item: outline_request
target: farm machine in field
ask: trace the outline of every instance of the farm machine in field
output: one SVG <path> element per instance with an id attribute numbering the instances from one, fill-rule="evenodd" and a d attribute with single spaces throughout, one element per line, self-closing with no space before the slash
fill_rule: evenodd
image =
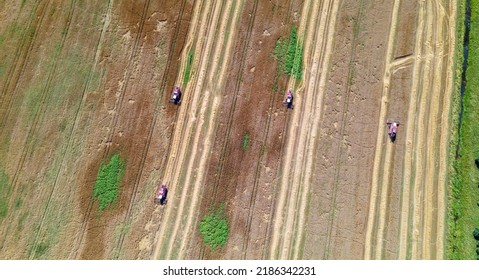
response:
<path id="1" fill-rule="evenodd" d="M 155 197 L 154 202 L 157 204 L 163 205 L 167 203 L 167 196 L 168 190 L 166 184 L 161 184 L 160 186 L 159 184 Z"/>
<path id="2" fill-rule="evenodd" d="M 293 109 L 294 105 L 293 104 L 293 94 L 291 90 L 288 90 L 288 91 L 286 95 L 285 101 L 283 103 L 287 105 L 285 106 L 289 109 Z"/>
<path id="3" fill-rule="evenodd" d="M 391 141 L 393 143 L 395 142 L 396 138 L 397 129 L 399 125 L 399 121 L 389 120 L 387 122 L 388 130 L 388 134 Z"/>
<path id="4" fill-rule="evenodd" d="M 174 103 L 176 105 L 180 105 L 181 102 L 181 98 L 182 94 L 180 88 L 177 86 L 175 86 L 172 96 L 169 101 L 170 103 Z"/>

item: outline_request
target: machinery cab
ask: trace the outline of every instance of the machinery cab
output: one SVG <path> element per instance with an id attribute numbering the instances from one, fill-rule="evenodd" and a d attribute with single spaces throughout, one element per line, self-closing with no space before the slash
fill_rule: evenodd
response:
<path id="1" fill-rule="evenodd" d="M 291 90 L 288 90 L 284 103 L 288 109 L 293 109 L 294 105 L 293 107 L 293 95 Z"/>
<path id="2" fill-rule="evenodd" d="M 399 122 L 392 120 L 393 121 L 388 120 L 387 122 L 388 130 L 388 134 L 391 141 L 392 142 L 394 143 L 396 139 L 397 129 L 399 125 Z"/>
<path id="3" fill-rule="evenodd" d="M 157 204 L 163 205 L 167 203 L 167 196 L 168 190 L 166 184 L 162 184 L 158 187 L 154 201 Z"/>
<path id="4" fill-rule="evenodd" d="M 181 102 L 181 98 L 182 94 L 180 88 L 177 86 L 175 86 L 172 96 L 169 101 L 170 103 L 174 103 L 175 105 L 179 105 Z"/>

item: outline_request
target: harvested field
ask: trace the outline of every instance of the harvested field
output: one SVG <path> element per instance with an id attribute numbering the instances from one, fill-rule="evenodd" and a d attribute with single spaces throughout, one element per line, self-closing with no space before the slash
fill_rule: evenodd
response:
<path id="1" fill-rule="evenodd" d="M 451 122 L 457 1 L 294 0 L 180 1 L 155 1 L 27 0 L 5 6 L 0 12 L 0 218 L 0 259 L 444 259 L 448 179 L 448 150 Z M 118 155 L 125 167 L 116 201 L 102 210 L 92 193 L 99 169 L 113 155 Z M 230 230 L 225 246 L 212 250 L 203 240 L 199 230 L 200 220 L 211 210 L 224 208 Z M 302 78 L 287 75 L 273 53 L 279 41 L 287 44 L 293 27 L 298 31 L 295 63 L 302 61 Z M 168 184 L 168 204 L 156 205 L 152 200 L 160 183 Z M 387 119 L 400 121 L 397 139 L 393 144 L 387 136 Z M 175 84 L 184 92 L 179 106 L 168 102 Z M 288 88 L 293 91 L 295 109 L 289 110 L 283 103 Z"/>

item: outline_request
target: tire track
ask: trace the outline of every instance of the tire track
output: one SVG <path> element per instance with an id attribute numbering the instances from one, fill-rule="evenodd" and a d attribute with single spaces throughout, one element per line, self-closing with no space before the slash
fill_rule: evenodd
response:
<path id="1" fill-rule="evenodd" d="M 60 167 L 55 177 L 53 187 L 48 197 L 46 206 L 41 217 L 40 222 L 39 228 L 36 232 L 32 252 L 30 256 L 30 260 L 34 257 L 34 253 L 39 239 L 40 233 L 44 226 L 45 218 L 50 208 L 50 204 L 51 200 L 57 189 L 60 176 L 61 172 L 66 168 L 65 163 L 66 154 L 71 148 L 73 144 L 73 135 L 77 128 L 79 124 L 79 117 L 82 110 L 86 101 L 86 93 L 93 79 L 93 72 L 94 74 L 99 59 L 100 51 L 101 47 L 103 43 L 106 30 L 110 22 L 111 11 L 112 5 L 113 0 L 109 0 L 107 7 L 106 19 L 105 20 L 97 43 L 96 44 L 94 61 L 87 75 L 87 80 L 83 88 L 81 95 L 81 101 L 75 112 L 73 125 L 68 135 L 68 142 L 66 148 L 62 152 L 61 156 Z"/>
<path id="2" fill-rule="evenodd" d="M 0 130 L 4 131 L 5 124 L 10 114 L 12 101 L 16 95 L 16 91 L 18 87 L 18 83 L 22 76 L 33 46 L 33 42 L 35 41 L 38 30 L 43 22 L 43 18 L 45 14 L 46 7 L 48 7 L 50 1 L 38 1 L 35 2 L 35 7 L 30 15 L 27 27 L 23 34 L 20 46 L 16 50 L 12 64 L 7 76 L 5 84 L 1 94 L 0 105 L 7 104 L 6 109 L 4 110 L 0 110 L 0 113 L 7 112 L 4 114 L 0 115 Z M 13 80 L 15 80 L 10 100 L 6 101 L 5 100 L 9 91 L 9 87 Z M 35 17 L 40 3 L 44 3 L 43 9 L 44 10 L 40 10 L 40 17 Z M 20 69 L 18 75 L 14 78 L 15 70 L 18 64 Z M 32 29 L 31 27 L 34 19 L 37 19 L 36 23 Z M 27 43 L 24 55 L 24 47 Z M 32 35 L 30 30 L 33 30 L 33 37 Z M 30 41 L 26 42 L 29 37 Z M 24 59 L 19 62 L 22 57 Z"/>
<path id="3" fill-rule="evenodd" d="M 220 179 L 223 173 L 224 166 L 226 158 L 226 153 L 228 146 L 228 142 L 226 139 L 229 139 L 230 136 L 234 113 L 236 108 L 236 104 L 239 93 L 242 76 L 246 59 L 247 49 L 248 51 L 248 45 L 251 39 L 252 31 L 256 15 L 258 4 L 258 0 L 255 0 L 253 3 L 252 11 L 246 34 L 246 36 L 241 54 L 241 58 L 239 60 L 239 65 L 237 78 L 234 89 L 233 94 L 233 98 L 229 112 L 226 127 L 227 127 L 224 139 L 225 139 L 222 149 L 221 150 L 219 162 L 216 174 L 218 174 L 215 181 L 213 188 L 213 192 L 211 201 L 211 205 L 215 204 L 217 197 L 217 192 L 219 188 Z M 202 245 L 200 252 L 200 259 L 205 259 L 205 245 Z M 225 76 L 225 72 L 222 72 L 221 77 Z M 224 69 L 226 70 L 226 66 Z"/>
<path id="4" fill-rule="evenodd" d="M 48 95 L 47 93 L 51 85 L 52 80 L 57 68 L 59 58 L 63 50 L 64 44 L 70 28 L 71 20 L 75 8 L 76 0 L 72 1 L 72 2 L 68 16 L 66 28 L 62 34 L 59 48 L 54 58 L 54 63 L 51 68 L 44 86 L 40 95 L 40 103 L 36 109 L 31 127 L 28 130 L 26 139 L 22 147 L 23 147 L 20 158 L 11 185 L 14 193 L 9 195 L 8 209 L 12 209 L 14 196 L 15 198 L 16 190 L 18 189 L 16 185 L 27 156 L 33 147 L 31 140 L 37 129 L 37 126 L 40 121 L 40 119 L 43 115 L 47 101 Z M 11 225 L 10 222 L 6 230 L 5 236 L 2 241 L 2 245 L 0 248 L 3 248 L 5 242 Z M 43 15 L 44 17 L 46 8 L 41 16 L 40 25 L 43 20 Z M 34 44 L 31 44 L 30 49 L 28 53 L 31 53 L 31 48 Z M 17 86 L 19 81 L 17 80 Z"/>
<path id="5" fill-rule="evenodd" d="M 382 247 L 384 240 L 384 225 L 386 217 L 386 206 L 387 200 L 391 186 L 392 170 L 392 145 L 388 145 L 384 147 L 388 140 L 385 133 L 384 124 L 389 107 L 391 77 L 394 70 L 392 66 L 394 59 L 394 52 L 396 32 L 400 4 L 401 0 L 395 0 L 393 6 L 392 16 L 387 48 L 384 75 L 382 80 L 383 84 L 380 110 L 378 124 L 378 133 L 377 137 L 373 171 L 370 204 L 366 232 L 364 257 L 367 259 L 377 258 L 381 258 L 383 252 Z M 374 245 L 376 247 L 374 253 L 372 250 Z M 384 186 L 380 190 L 379 186 Z M 380 225 L 376 226 L 377 222 Z"/>
<path id="6" fill-rule="evenodd" d="M 260 153 L 256 162 L 256 165 L 253 182 L 253 188 L 249 203 L 248 204 L 248 215 L 247 219 L 246 226 L 243 236 L 244 236 L 243 241 L 242 255 L 241 259 L 245 260 L 249 242 L 250 240 L 251 226 L 256 202 L 258 185 L 261 173 L 261 168 L 264 164 L 264 154 Z M 264 146 L 268 139 L 274 105 L 276 101 L 276 95 L 278 94 L 272 93 L 269 99 L 268 116 L 266 121 L 266 125 L 263 131 L 263 138 L 261 142 Z M 293 0 L 289 0 L 288 3 L 288 7 L 286 15 L 284 20 L 289 24 L 288 18 L 290 18 L 292 14 L 292 4 Z M 285 135 L 287 124 L 287 119 L 283 126 L 282 134 L 280 135 Z M 266 235 L 263 240 L 267 240 Z M 263 245 L 263 250 L 267 247 Z M 274 200 L 270 201 L 273 205 Z M 268 229 L 264 232 L 267 233 Z M 269 223 L 266 225 L 269 226 Z M 281 155 L 280 158 L 281 161 Z"/>
<path id="7" fill-rule="evenodd" d="M 168 238 L 159 239 L 165 235 L 164 232 L 167 226 L 163 224 L 157 234 L 158 240 L 153 257 L 155 260 L 159 257 L 166 258 L 171 258 L 173 254 L 173 247 L 179 227 L 182 222 L 184 208 L 187 197 L 187 193 L 191 192 L 188 183 L 184 183 L 184 180 L 190 180 L 193 176 L 183 176 L 184 172 L 191 173 L 193 161 L 195 160 L 196 150 L 201 148 L 199 145 L 199 138 L 202 131 L 201 126 L 206 125 L 205 129 L 211 130 L 211 123 L 219 103 L 219 98 L 215 96 L 211 96 L 211 89 L 207 75 L 212 66 L 214 69 L 217 65 L 210 66 L 208 62 L 210 55 L 215 55 L 219 45 L 214 44 L 213 38 L 220 34 L 215 32 L 219 25 L 220 17 L 224 23 L 227 15 L 221 17 L 222 12 L 225 8 L 225 3 L 208 1 L 205 9 L 212 12 L 206 12 L 201 15 L 205 17 L 200 28 L 200 32 L 206 32 L 206 36 L 200 36 L 204 41 L 198 43 L 202 46 L 198 67 L 198 75 L 195 79 L 192 92 L 192 103 L 195 107 L 192 108 L 188 116 L 183 111 L 183 117 L 180 117 L 181 134 L 176 130 L 173 142 L 178 144 L 169 152 L 173 154 L 173 160 L 179 152 L 179 158 L 173 161 L 168 161 L 165 174 L 165 179 L 170 185 L 175 186 L 182 185 L 181 192 L 179 198 L 180 200 L 175 217 L 169 219 L 172 214 L 172 208 L 166 208 L 166 224 L 173 225 L 173 234 L 168 234 Z M 202 181 L 202 175 L 200 170 L 195 176 L 197 181 Z M 160 249 L 166 249 L 166 256 L 160 256 Z M 205 121 L 206 109 L 210 111 L 209 117 Z M 210 140 L 208 136 L 205 143 L 206 148 Z M 198 189 L 194 187 L 193 192 L 197 195 Z M 193 197 L 193 206 L 198 198 Z M 213 97 L 212 105 L 209 105 L 211 97 Z M 180 141 L 180 138 L 186 138 L 187 140 Z M 203 147 L 204 153 L 208 150 Z M 205 95 L 200 97 L 200 93 Z M 193 155 L 187 157 L 186 154 Z M 204 157 L 199 160 L 203 161 Z M 206 81 L 207 85 L 203 85 Z"/>
<path id="8" fill-rule="evenodd" d="M 306 28 L 306 39 L 304 43 L 305 55 L 305 69 L 311 69 L 309 75 L 305 75 L 305 81 L 295 92 L 300 93 L 304 91 L 304 101 L 301 95 L 297 93 L 300 114 L 293 114 L 293 124 L 289 127 L 288 136 L 293 137 L 286 140 L 286 154 L 283 164 L 279 195 L 280 195 L 277 206 L 270 252 L 270 259 L 286 259 L 299 258 L 302 251 L 303 241 L 303 230 L 308 202 L 307 198 L 311 185 L 312 174 L 311 169 L 318 130 L 323 108 L 327 72 L 320 69 L 328 69 L 329 62 L 331 57 L 331 50 L 339 5 L 339 1 L 328 1 L 321 4 L 314 2 L 313 13 L 310 18 L 314 20 L 319 18 L 319 26 L 313 21 L 308 23 L 312 26 L 306 27 L 306 22 L 302 22 L 300 27 Z M 304 12 L 311 7 L 303 5 Z M 312 66 L 306 65 L 312 59 Z M 318 39 L 313 45 L 314 37 Z M 313 55 L 309 54 L 314 51 Z"/>
<path id="9" fill-rule="evenodd" d="M 351 92 L 352 81 L 354 74 L 355 68 L 354 64 L 356 60 L 356 50 L 358 38 L 364 14 L 364 0 L 359 1 L 359 7 L 353 29 L 354 31 L 351 44 L 352 46 L 349 62 L 346 91 L 344 97 L 341 121 L 339 132 L 339 134 L 342 140 L 338 144 L 336 158 L 334 181 L 334 186 L 332 190 L 332 195 L 329 213 L 326 241 L 326 246 L 323 259 L 328 259 L 330 254 L 331 240 L 335 211 L 337 206 L 336 203 L 337 193 L 339 186 L 341 163 L 341 157 L 343 153 L 343 148 L 346 141 L 344 134 L 346 125 L 349 105 L 349 99 Z"/>
<path id="10" fill-rule="evenodd" d="M 454 46 L 454 34 L 455 19 L 448 16 L 446 9 L 438 2 L 420 1 L 419 5 L 418 26 L 415 43 L 413 77 L 408 114 L 406 134 L 406 148 L 404 156 L 404 171 L 402 179 L 399 243 L 398 259 L 435 259 L 443 257 L 444 227 L 445 212 L 444 208 L 447 166 L 441 159 L 446 158 L 447 151 L 450 104 L 452 89 L 452 73 Z M 380 144 L 384 130 L 379 130 L 375 161 L 375 169 L 368 224 L 368 231 L 365 247 L 365 258 L 384 258 L 384 244 L 388 237 L 385 231 L 387 217 L 384 213 L 389 212 L 388 193 L 391 183 L 386 177 L 390 177 L 393 171 L 390 162 L 394 149 L 389 144 L 385 151 Z M 380 179 L 378 157 L 386 157 L 382 171 L 384 177 Z M 377 189 L 378 182 L 387 185 L 387 189 L 378 196 Z M 402 64 L 388 62 L 387 71 L 391 72 Z M 384 102 L 381 107 L 381 115 L 387 110 L 383 111 Z M 379 216 L 375 221 L 374 216 Z"/>
<path id="11" fill-rule="evenodd" d="M 123 79 L 124 83 L 120 89 L 119 96 L 115 103 L 114 109 L 115 113 L 111 122 L 109 126 L 109 131 L 111 131 L 107 138 L 107 143 L 112 141 L 113 136 L 115 135 L 116 129 L 116 125 L 121 109 L 125 93 L 128 86 L 133 67 L 134 67 L 137 55 L 138 55 L 138 49 L 139 43 L 142 37 L 143 29 L 146 16 L 150 2 L 150 0 L 146 0 L 140 20 L 139 24 L 138 31 L 128 63 L 125 74 Z M 78 258 L 79 249 L 83 241 L 85 234 L 87 230 L 87 226 L 90 219 L 91 213 L 93 206 L 95 200 L 91 199 L 88 206 L 85 217 L 84 217 L 81 228 L 80 235 L 74 243 L 73 249 L 74 259 Z M 109 154 L 110 150 L 110 145 L 107 146 L 103 154 L 103 159 Z"/>
<path id="12" fill-rule="evenodd" d="M 174 54 L 176 49 L 176 45 L 181 24 L 183 17 L 186 1 L 186 0 L 181 1 L 180 11 L 178 17 L 179 22 L 176 26 L 167 60 L 166 65 L 161 83 L 160 90 L 158 91 L 162 94 L 155 100 L 155 112 L 152 123 L 150 127 L 146 144 L 143 150 L 138 174 L 136 178 L 133 192 L 123 224 L 130 224 L 131 220 L 132 207 L 135 201 L 137 190 L 139 186 L 143 173 L 146 158 L 150 150 L 150 146 L 154 129 L 156 125 L 158 118 L 160 107 L 164 98 L 164 94 L 168 75 Z M 126 233 L 125 232 L 121 232 L 117 245 L 118 250 L 115 259 L 118 259 L 121 251 Z M 188 52 L 185 52 L 182 59 L 183 65 L 178 73 L 181 73 L 185 66 L 186 57 Z M 178 117 L 178 111 L 176 111 L 175 116 L 176 121 Z"/>
<path id="13" fill-rule="evenodd" d="M 179 258 L 184 259 L 187 252 L 185 248 L 189 241 L 188 237 L 192 231 L 192 227 L 198 216 L 193 213 L 198 208 L 199 192 L 203 184 L 207 166 L 206 162 L 211 152 L 214 141 L 214 133 L 217 121 L 215 116 L 217 115 L 220 103 L 220 94 L 217 94 L 214 99 L 213 110 L 210 118 L 208 122 L 210 123 L 205 138 L 209 140 L 202 148 L 202 153 L 198 172 L 195 176 L 195 181 L 193 199 L 195 207 L 191 207 L 188 214 L 188 219 L 186 225 L 186 232 L 180 244 Z M 213 62 L 215 66 L 221 67 L 221 73 L 217 82 L 217 87 L 213 90 L 218 91 L 224 88 L 226 67 L 230 60 L 231 54 L 233 47 L 235 35 L 238 30 L 238 24 L 240 15 L 244 5 L 244 1 L 235 1 L 235 5 L 233 23 L 227 31 L 226 29 L 229 19 L 226 17 L 223 18 L 223 25 L 220 34 L 223 36 L 221 41 L 217 44 L 215 53 L 217 54 Z M 215 67 L 210 72 L 209 80 L 213 83 L 217 67 Z M 191 180 L 192 177 L 187 174 L 186 177 L 191 179 L 187 185 L 192 184 Z M 221 62 L 222 54 L 224 50 L 226 54 Z M 227 38 L 228 31 L 230 31 L 231 37 Z M 193 162 L 193 157 L 190 161 L 190 167 Z M 226 46 L 224 48 L 224 41 L 227 40 Z M 191 166 L 188 170 L 189 171 L 193 170 Z M 228 10 L 229 10 L 234 6 L 230 6 Z M 199 181 L 197 177 L 202 178 Z M 177 236 L 175 233 L 173 236 Z"/>
<path id="14" fill-rule="evenodd" d="M 146 251 L 151 249 L 151 235 L 153 235 L 153 243 L 156 243 L 160 242 L 160 238 L 157 234 L 160 230 L 162 225 L 160 222 L 164 220 L 163 216 L 166 210 L 157 207 L 153 212 L 144 229 L 147 233 L 143 236 L 139 246 L 139 256 Z M 192 19 L 190 22 L 187 41 L 183 49 L 183 54 L 181 60 L 181 64 L 175 83 L 179 85 L 181 77 L 180 73 L 184 73 L 189 50 L 195 45 L 193 36 L 190 34 L 196 34 L 199 20 L 199 15 L 204 7 L 204 2 L 197 2 L 195 1 L 192 6 L 199 8 L 194 9 Z M 182 135 L 184 132 L 184 120 L 183 120 L 185 112 L 189 112 L 191 105 L 191 94 L 187 94 L 182 97 L 182 103 L 181 108 L 187 107 L 184 110 L 178 109 L 175 114 L 175 123 L 170 135 L 170 139 L 167 150 L 168 151 L 175 150 L 172 148 L 178 149 L 178 142 L 173 142 L 175 134 L 180 130 Z M 167 152 L 161 164 L 161 169 L 159 173 L 164 175 L 168 166 L 167 163 L 173 160 L 176 165 L 176 154 L 172 156 L 172 152 Z M 189 82 L 184 92 L 190 92 L 191 87 Z M 150 231 L 150 227 L 156 227 L 155 231 Z M 191 65 L 191 69 L 194 69 L 195 62 Z M 150 257 L 154 254 L 154 251 L 149 253 Z M 169 69 L 170 61 L 167 65 L 167 69 Z M 166 77 L 163 83 L 166 84 Z M 171 187 L 170 189 L 170 198 L 171 196 Z M 194 72 L 190 75 L 194 76 Z M 177 125 L 179 121 L 181 125 Z M 165 73 L 170 72 L 165 70 Z M 176 45 L 176 39 L 174 41 Z"/>

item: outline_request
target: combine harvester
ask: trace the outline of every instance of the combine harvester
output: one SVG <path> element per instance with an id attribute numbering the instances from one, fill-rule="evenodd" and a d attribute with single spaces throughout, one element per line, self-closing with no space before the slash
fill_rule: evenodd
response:
<path id="1" fill-rule="evenodd" d="M 163 205 L 167 203 L 167 196 L 168 190 L 166 184 L 162 184 L 158 187 L 154 201 L 157 204 Z"/>
<path id="2" fill-rule="evenodd" d="M 169 101 L 170 103 L 174 103 L 176 105 L 180 105 L 181 102 L 181 98 L 182 94 L 180 88 L 177 86 L 175 86 L 172 96 Z"/>
<path id="3" fill-rule="evenodd" d="M 288 90 L 285 101 L 282 103 L 287 105 L 285 106 L 289 109 L 293 109 L 294 105 L 293 104 L 293 95 L 291 90 Z"/>
<path id="4" fill-rule="evenodd" d="M 396 139 L 396 135 L 397 129 L 399 125 L 399 121 L 389 120 L 387 122 L 388 130 L 388 134 L 390 139 L 392 143 L 394 143 Z"/>

